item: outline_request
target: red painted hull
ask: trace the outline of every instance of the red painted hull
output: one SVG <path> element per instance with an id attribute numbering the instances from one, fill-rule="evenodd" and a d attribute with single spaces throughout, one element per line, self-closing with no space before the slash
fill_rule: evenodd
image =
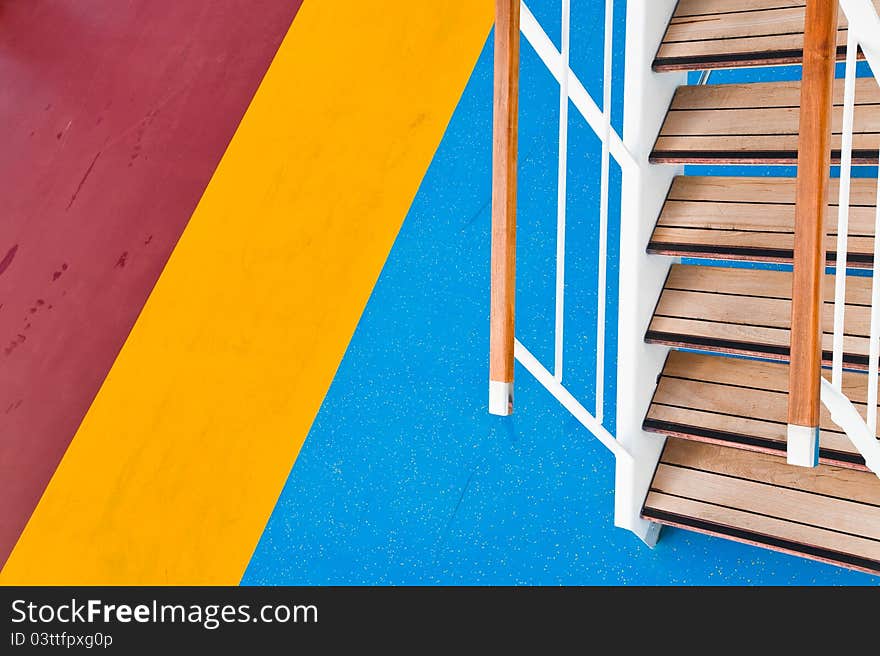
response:
<path id="1" fill-rule="evenodd" d="M 0 4 L 0 219 L 0 517 L 0 564 L 7 558 L 122 345 L 203 192 L 301 3 L 296 0 L 14 0 Z"/>

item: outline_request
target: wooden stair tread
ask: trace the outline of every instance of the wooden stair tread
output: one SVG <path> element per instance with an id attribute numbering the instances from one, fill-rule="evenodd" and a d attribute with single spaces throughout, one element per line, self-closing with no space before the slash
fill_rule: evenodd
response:
<path id="1" fill-rule="evenodd" d="M 740 359 L 706 354 L 672 351 L 668 356 L 643 425 L 644 430 L 682 438 L 785 456 L 788 401 L 789 369 L 786 364 Z M 827 409 L 822 406 L 820 422 L 820 460 L 824 463 L 865 470 L 864 460 L 842 430 L 832 422 Z M 866 414 L 867 378 L 861 373 L 845 372 L 843 379 L 844 392 L 854 403 L 864 418 Z"/>
<path id="2" fill-rule="evenodd" d="M 650 253 L 722 259 L 780 262 L 791 263 L 793 251 L 796 178 L 763 178 L 679 176 L 673 182 L 647 249 Z M 847 266 L 857 268 L 872 268 L 877 180 L 868 178 L 852 179 Z M 839 179 L 832 179 L 830 190 L 831 203 L 826 221 L 828 235 L 826 246 L 828 262 L 833 264 L 836 258 Z"/>
<path id="3" fill-rule="evenodd" d="M 741 84 L 689 86 L 680 87 L 676 92 L 650 158 L 652 162 L 719 164 L 796 164 L 798 148 L 800 81 Z M 857 164 L 877 164 L 880 147 L 880 87 L 873 78 L 858 78 L 856 82 L 856 101 L 853 146 L 853 162 Z M 832 122 L 832 161 L 839 162 L 840 158 L 844 80 L 835 80 L 834 107 Z"/>
<path id="4" fill-rule="evenodd" d="M 803 56 L 805 0 L 680 0 L 656 55 L 653 68 L 659 71 L 708 69 L 801 63 Z M 846 19 L 841 10 L 837 37 L 838 59 L 845 59 L 847 38 Z M 876 7 L 880 10 L 880 0 L 873 0 Z"/>
<path id="5" fill-rule="evenodd" d="M 824 465 L 814 468 L 792 467 L 780 458 L 765 454 L 698 442 L 670 438 L 666 444 L 641 512 L 647 519 L 873 573 L 880 573 L 880 480 L 872 473 Z"/>
<path id="6" fill-rule="evenodd" d="M 753 356 L 788 362 L 791 301 L 791 273 L 787 271 L 771 271 L 674 264 L 671 268 L 646 335 L 646 341 L 681 347 Z M 844 347 L 844 366 L 853 369 L 867 369 L 869 337 L 871 278 L 851 277 L 847 281 Z M 823 361 L 830 366 L 832 345 L 834 277 L 828 274 L 825 278 L 823 330 Z"/>

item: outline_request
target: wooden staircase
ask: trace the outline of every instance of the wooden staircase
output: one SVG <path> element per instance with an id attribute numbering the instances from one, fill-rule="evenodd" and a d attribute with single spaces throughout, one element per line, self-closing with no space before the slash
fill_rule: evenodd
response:
<path id="1" fill-rule="evenodd" d="M 654 69 L 658 71 L 685 70 L 703 70 L 723 68 L 801 63 L 803 57 L 805 0 L 680 0 L 655 58 Z M 847 35 L 845 18 L 841 16 L 837 36 L 837 56 L 844 60 Z M 873 0 L 876 7 L 880 10 L 880 0 Z"/>
<path id="2" fill-rule="evenodd" d="M 880 575 L 880 482 L 845 435 L 822 410 L 819 467 L 794 467 L 785 463 L 793 273 L 765 268 L 744 269 L 700 263 L 672 265 L 645 336 L 647 342 L 672 346 L 643 424 L 644 430 L 669 436 L 641 513 L 650 520 L 874 573 Z M 647 249 L 653 255 L 790 264 L 793 260 L 795 179 L 682 175 L 674 180 Z M 651 156 L 653 163 L 791 165 L 797 163 L 800 93 L 799 81 L 748 84 L 687 86 L 677 90 Z M 654 70 L 697 70 L 800 62 L 803 56 L 804 0 L 681 0 L 654 61 Z M 850 276 L 847 282 L 843 390 L 864 416 L 866 408 L 871 278 Z M 872 269 L 877 179 L 852 180 L 848 266 Z M 880 88 L 873 78 L 857 81 L 853 164 L 877 164 L 880 147 Z M 831 365 L 834 279 L 826 276 L 822 328 L 823 363 Z M 836 82 L 832 131 L 832 160 L 840 161 L 843 80 Z M 826 251 L 829 264 L 835 262 L 836 236 L 829 218 Z M 837 45 L 846 44 L 846 23 L 841 19 Z M 838 188 L 833 180 L 830 197 L 836 204 Z M 831 204 L 828 216 L 836 217 L 837 207 Z"/>

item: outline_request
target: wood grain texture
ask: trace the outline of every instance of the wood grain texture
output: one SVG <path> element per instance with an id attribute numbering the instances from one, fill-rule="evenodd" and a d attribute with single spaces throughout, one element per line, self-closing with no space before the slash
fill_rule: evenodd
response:
<path id="1" fill-rule="evenodd" d="M 805 2 L 786 0 L 748 0 L 744 2 L 705 0 L 680 1 L 668 27 L 654 61 L 654 69 L 660 71 L 710 69 L 735 67 L 800 63 L 803 58 L 805 18 Z M 837 28 L 835 58 L 844 59 L 847 36 L 847 20 L 841 11 Z M 880 9 L 880 0 L 873 0 L 875 5 Z"/>
<path id="2" fill-rule="evenodd" d="M 490 380 L 508 383 L 513 381 L 514 359 L 514 330 L 516 231 L 516 188 L 520 17 L 520 4 L 518 0 L 496 0 L 494 93 L 492 221 L 490 341 Z"/>
<path id="3" fill-rule="evenodd" d="M 834 45 L 837 31 L 838 3 L 825 0 L 808 0 L 806 8 L 804 58 L 801 91 L 796 199 L 791 311 L 789 425 L 816 427 L 819 421 L 820 395 L 820 380 L 822 361 L 823 279 L 826 254 L 824 239 L 830 175 L 833 92 L 835 69 Z"/>
<path id="4" fill-rule="evenodd" d="M 676 264 L 672 266 L 645 338 L 648 342 L 789 361 L 792 272 L 739 269 Z M 848 282 L 846 300 L 846 335 L 844 339 L 844 360 L 846 368 L 866 369 L 867 364 L 871 278 L 851 277 Z M 830 366 L 833 322 L 833 276 L 823 277 L 827 302 L 822 303 L 822 362 Z"/>
<path id="5" fill-rule="evenodd" d="M 648 252 L 663 254 L 724 259 L 791 263 L 793 254 L 796 183 L 795 178 L 747 178 L 679 176 L 674 181 L 648 246 Z M 874 220 L 876 200 L 876 180 L 859 178 L 852 181 L 847 266 L 858 268 L 871 268 L 873 261 Z M 829 188 L 827 230 L 824 247 L 828 264 L 833 264 L 836 257 L 836 221 L 839 179 L 832 179 Z"/>
<path id="6" fill-rule="evenodd" d="M 764 454 L 673 438 L 667 442 L 643 508 L 643 515 L 653 520 L 874 573 L 880 572 L 880 480 L 872 473 L 824 465 L 811 469 L 788 466 L 783 459 Z"/>
<path id="7" fill-rule="evenodd" d="M 785 450 L 788 396 L 788 367 L 784 364 L 674 351 L 668 356 L 643 426 L 646 431 L 784 456 Z M 864 470 L 864 461 L 856 449 L 823 407 L 820 416 L 820 457 L 822 462 Z M 861 373 L 845 372 L 843 384 L 845 393 L 851 398 L 864 418 L 866 414 L 867 378 Z"/>
<path id="8" fill-rule="evenodd" d="M 747 84 L 684 86 L 677 90 L 651 155 L 651 161 L 673 163 L 764 163 L 793 164 L 797 162 L 799 142 L 801 82 L 771 82 Z M 880 147 L 880 88 L 872 78 L 859 78 L 857 82 L 853 148 L 853 163 L 876 164 Z M 827 125 L 832 161 L 840 160 L 844 81 L 838 80 L 833 83 L 833 108 Z"/>

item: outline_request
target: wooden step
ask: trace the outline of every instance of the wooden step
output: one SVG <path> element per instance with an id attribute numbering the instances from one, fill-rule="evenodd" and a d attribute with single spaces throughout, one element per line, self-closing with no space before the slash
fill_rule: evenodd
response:
<path id="1" fill-rule="evenodd" d="M 789 178 L 766 178 L 678 176 L 673 183 L 648 246 L 648 252 L 660 254 L 721 259 L 792 263 L 796 180 Z M 877 191 L 877 179 L 853 178 L 851 187 L 847 267 L 871 268 L 873 261 L 873 246 Z M 828 262 L 833 265 L 836 259 L 839 179 L 832 179 L 830 190 L 831 203 L 826 221 L 828 234 L 826 246 Z"/>
<path id="2" fill-rule="evenodd" d="M 803 45 L 805 0 L 680 0 L 655 58 L 654 69 L 658 71 L 693 70 L 802 63 Z M 837 38 L 838 58 L 842 60 L 846 57 L 847 25 L 846 18 L 841 10 Z M 873 0 L 879 12 L 880 0 Z"/>
<path id="3" fill-rule="evenodd" d="M 682 86 L 676 92 L 650 158 L 651 162 L 707 164 L 796 164 L 798 146 L 800 81 L 721 85 Z M 858 78 L 856 82 L 856 100 L 853 147 L 853 162 L 859 164 L 877 164 L 880 147 L 880 87 L 873 78 Z M 832 122 L 832 161 L 839 162 L 840 158 L 844 80 L 835 80 L 834 107 Z"/>
<path id="4" fill-rule="evenodd" d="M 668 356 L 643 425 L 644 430 L 676 437 L 762 452 L 785 458 L 789 376 L 789 366 L 784 364 L 678 351 L 672 351 Z M 864 470 L 864 460 L 842 430 L 833 422 L 823 405 L 820 422 L 820 462 Z M 865 418 L 867 405 L 867 377 L 862 373 L 844 372 L 843 390 Z"/>
<path id="5" fill-rule="evenodd" d="M 791 273 L 787 271 L 773 271 L 675 264 L 671 268 L 646 335 L 646 341 L 680 347 L 752 356 L 788 362 L 791 301 Z M 869 338 L 871 278 L 849 276 L 847 283 L 844 348 L 844 366 L 853 369 L 867 369 Z M 833 326 L 834 277 L 829 275 L 824 278 L 823 361 L 830 366 Z"/>
<path id="6" fill-rule="evenodd" d="M 784 460 L 770 455 L 697 442 L 669 438 L 666 444 L 642 509 L 644 518 L 663 523 L 876 574 L 880 573 L 880 480 L 872 473 L 821 465 L 815 468 L 804 468 L 787 465 Z"/>

